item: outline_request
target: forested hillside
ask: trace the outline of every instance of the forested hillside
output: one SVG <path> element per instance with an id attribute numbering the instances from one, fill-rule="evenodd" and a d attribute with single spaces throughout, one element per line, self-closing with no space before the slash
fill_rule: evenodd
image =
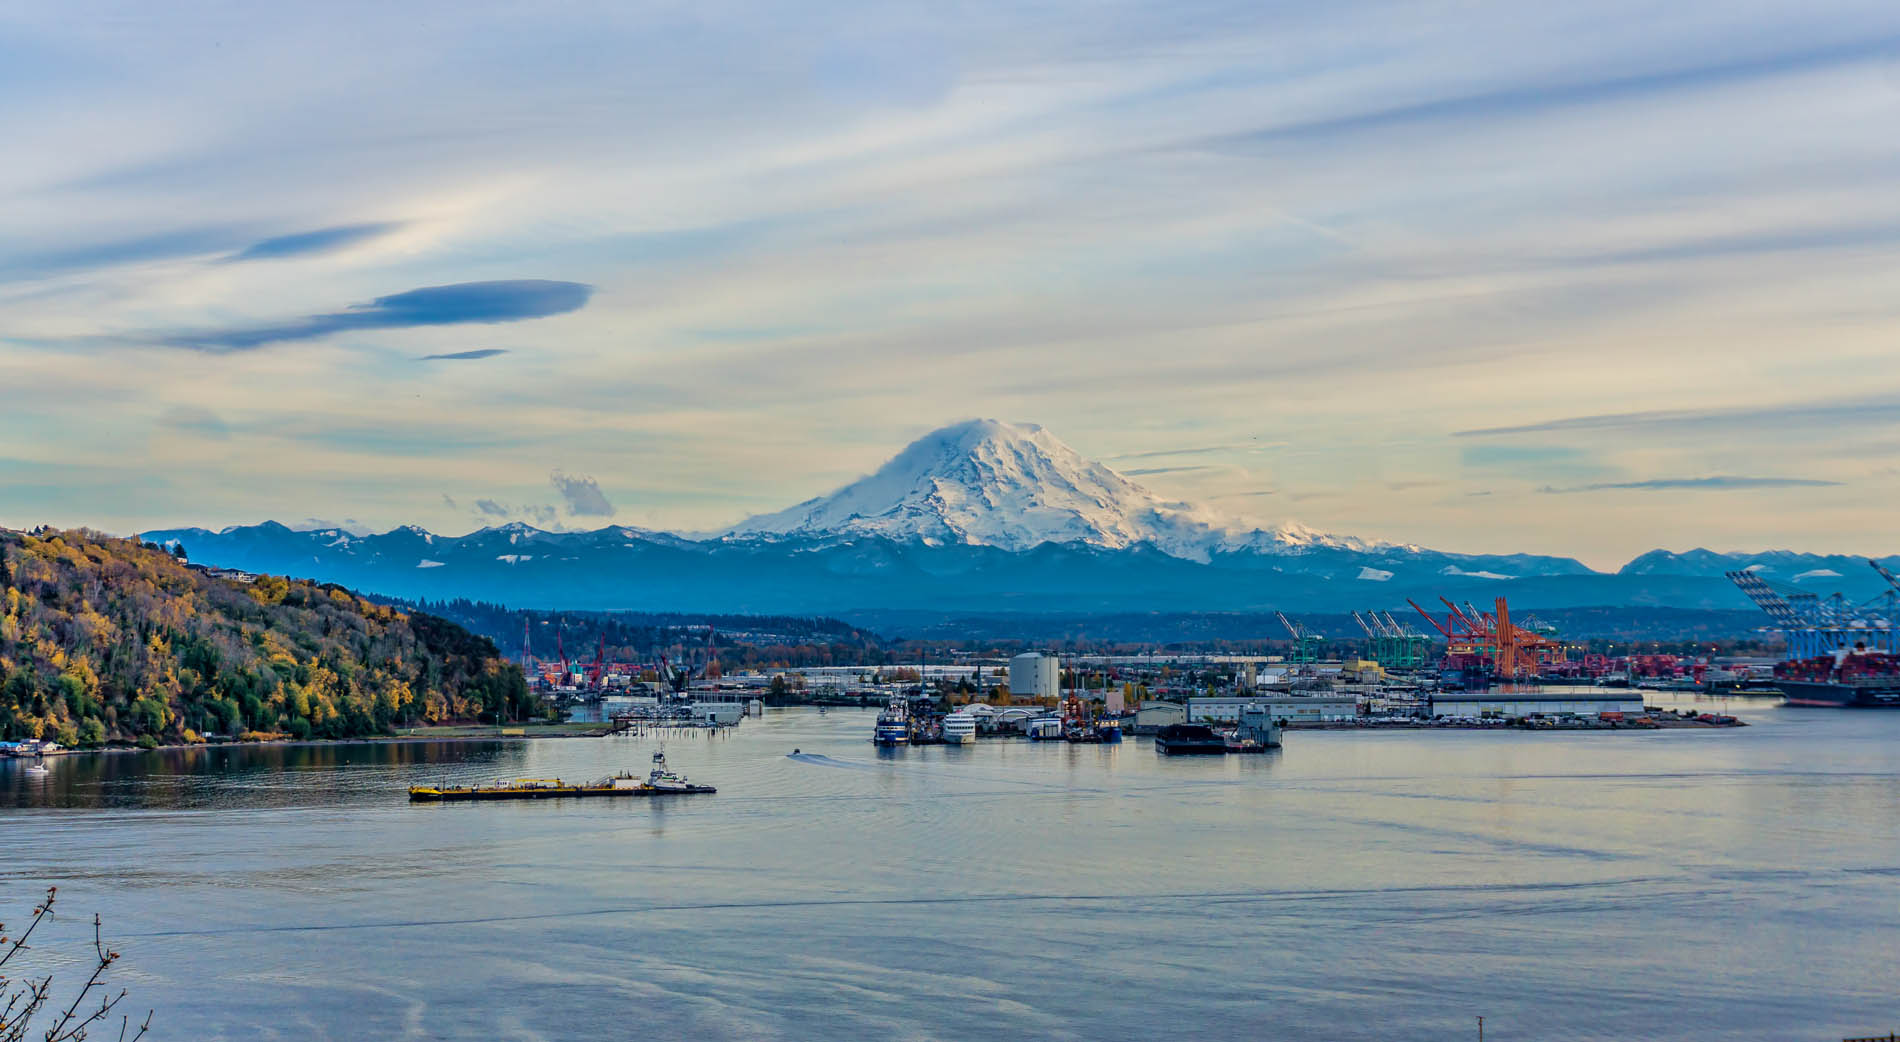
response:
<path id="1" fill-rule="evenodd" d="M 395 726 L 477 719 L 489 721 L 521 719 L 537 710 L 518 667 L 500 659 L 492 642 L 443 619 L 372 603 L 340 587 L 265 575 L 247 583 L 213 576 L 149 544 L 89 532 L 38 530 L 34 534 L 0 529 L 0 737 L 42 737 L 81 747 L 122 741 L 146 745 L 195 740 L 205 734 L 340 738 L 384 733 Z"/>
<path id="2" fill-rule="evenodd" d="M 602 653 L 610 661 L 649 662 L 668 654 L 677 662 L 696 663 L 714 659 L 727 671 L 756 668 L 846 665 L 880 665 L 892 660 L 879 635 L 833 618 L 803 616 L 537 610 L 519 609 L 465 599 L 395 603 L 403 609 L 417 609 L 448 619 L 490 639 L 513 660 L 522 657 L 524 633 L 530 651 L 542 661 L 554 661 L 563 650 L 575 662 L 589 662 Z"/>

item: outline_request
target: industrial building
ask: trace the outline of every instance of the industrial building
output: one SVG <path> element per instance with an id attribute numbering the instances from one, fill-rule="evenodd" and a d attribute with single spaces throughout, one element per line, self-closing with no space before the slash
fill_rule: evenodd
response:
<path id="1" fill-rule="evenodd" d="M 1428 695 L 1429 714 L 1435 718 L 1518 718 L 1536 715 L 1572 715 L 1593 717 L 1643 714 L 1645 710 L 1642 691 L 1611 688 L 1584 688 L 1538 692 L 1439 692 Z"/>
<path id="2" fill-rule="evenodd" d="M 1179 703 L 1149 700 L 1141 703 L 1135 713 L 1133 723 L 1126 729 L 1132 734 L 1151 734 L 1163 727 L 1172 725 L 1185 723 L 1185 710 Z"/>
<path id="3" fill-rule="evenodd" d="M 1012 658 L 1009 665 L 1009 689 L 1012 697 L 1057 697 L 1060 693 L 1060 670 L 1058 658 L 1032 652 L 1018 655 Z"/>
<path id="4" fill-rule="evenodd" d="M 1298 723 L 1354 720 L 1358 715 L 1358 699 L 1349 695 L 1302 695 L 1273 693 L 1263 694 L 1192 698 L 1188 700 L 1187 723 L 1225 723 L 1237 721 L 1242 707 L 1261 707 L 1266 709 L 1274 719 Z"/>

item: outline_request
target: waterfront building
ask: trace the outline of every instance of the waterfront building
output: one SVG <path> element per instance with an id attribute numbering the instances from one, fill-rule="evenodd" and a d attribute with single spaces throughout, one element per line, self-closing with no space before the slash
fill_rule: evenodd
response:
<path id="1" fill-rule="evenodd" d="M 1537 692 L 1463 691 L 1455 692 L 1435 692 L 1428 695 L 1429 713 L 1436 718 L 1510 718 L 1514 717 L 1572 715 L 1593 717 L 1643 714 L 1645 710 L 1642 691 L 1622 688 L 1571 688 Z"/>
<path id="2" fill-rule="evenodd" d="M 1243 707 L 1264 707 L 1274 719 L 1302 723 L 1354 720 L 1359 715 L 1357 697 L 1327 694 L 1317 695 L 1263 693 L 1259 694 L 1192 698 L 1188 700 L 1187 723 L 1232 723 L 1238 719 Z"/>
<path id="3" fill-rule="evenodd" d="M 1172 725 L 1185 723 L 1186 715 L 1184 707 L 1176 702 L 1150 700 L 1143 702 L 1137 707 L 1134 720 L 1128 728 L 1129 732 L 1135 734 L 1151 734 L 1163 727 Z"/>

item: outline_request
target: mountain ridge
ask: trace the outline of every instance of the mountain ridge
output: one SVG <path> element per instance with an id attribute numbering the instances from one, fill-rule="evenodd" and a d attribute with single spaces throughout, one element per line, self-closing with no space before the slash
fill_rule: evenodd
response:
<path id="1" fill-rule="evenodd" d="M 1618 603 L 1724 608 L 1747 604 L 1721 574 L 1747 568 L 1773 581 L 1869 596 L 1886 586 L 1862 559 L 1781 551 L 1724 555 L 1705 550 L 1645 552 L 1615 572 L 1597 572 L 1573 558 L 1533 554 L 1467 554 L 1321 533 L 1296 523 L 1253 528 L 1195 505 L 1168 500 L 1069 447 L 1041 426 L 980 419 L 946 426 L 914 441 L 876 470 L 822 496 L 695 537 L 619 524 L 586 531 L 549 531 L 517 521 L 446 537 L 409 524 L 367 536 L 341 526 L 295 528 L 281 523 L 147 531 L 146 540 L 185 544 L 195 559 L 239 568 L 296 574 L 399 597 L 468 596 L 521 606 L 663 610 L 831 611 L 933 605 L 981 611 L 1005 606 L 1060 610 L 1350 608 L 1449 594 L 1485 599 L 1507 590 L 1514 601 L 1550 606 Z"/>

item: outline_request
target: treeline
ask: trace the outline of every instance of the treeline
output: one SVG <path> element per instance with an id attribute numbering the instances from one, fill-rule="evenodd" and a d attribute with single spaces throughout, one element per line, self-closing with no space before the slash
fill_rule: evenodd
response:
<path id="1" fill-rule="evenodd" d="M 680 663 L 702 664 L 715 659 L 724 670 L 778 667 L 877 664 L 889 661 L 884 643 L 876 634 L 833 618 L 796 616 L 584 611 L 552 611 L 513 609 L 487 602 L 455 599 L 442 601 L 388 602 L 401 607 L 410 607 L 445 617 L 493 640 L 512 659 L 520 661 L 524 629 L 529 633 L 529 648 L 539 662 L 555 661 L 559 648 L 574 663 L 592 662 L 604 642 L 607 661 L 651 661 L 663 654 Z"/>
<path id="2" fill-rule="evenodd" d="M 206 734 L 338 738 L 383 734 L 398 726 L 473 720 L 492 722 L 525 719 L 541 711 L 518 668 L 500 657 L 493 643 L 445 619 L 371 602 L 341 587 L 265 575 L 248 584 L 210 576 L 155 546 L 84 530 L 0 533 L 0 738 L 49 738 L 71 746 L 192 742 Z"/>

